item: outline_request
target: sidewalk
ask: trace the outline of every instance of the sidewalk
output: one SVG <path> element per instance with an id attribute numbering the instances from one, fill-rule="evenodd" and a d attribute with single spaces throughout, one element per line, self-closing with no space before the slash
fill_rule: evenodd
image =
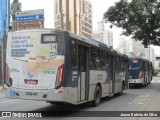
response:
<path id="1" fill-rule="evenodd" d="M 3 92 L 3 86 L 0 86 L 0 92 Z"/>

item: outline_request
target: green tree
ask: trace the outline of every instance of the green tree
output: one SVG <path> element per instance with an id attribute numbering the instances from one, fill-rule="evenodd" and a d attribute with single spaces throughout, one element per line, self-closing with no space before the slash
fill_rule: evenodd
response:
<path id="1" fill-rule="evenodd" d="M 115 5 L 110 7 L 104 14 L 104 18 L 107 22 L 111 22 L 115 26 L 123 28 L 124 32 L 123 30 L 122 35 L 130 36 L 131 35 L 136 40 L 141 40 L 145 47 L 146 47 L 150 44 L 160 46 L 160 12 L 159 5 L 154 2 L 154 0 L 133 0 L 130 2 L 127 1 L 129 0 L 120 0 L 120 1 L 115 3 Z"/>
<path id="2" fill-rule="evenodd" d="M 154 69 L 153 74 L 155 76 L 157 76 L 158 73 L 160 73 L 160 69 Z"/>

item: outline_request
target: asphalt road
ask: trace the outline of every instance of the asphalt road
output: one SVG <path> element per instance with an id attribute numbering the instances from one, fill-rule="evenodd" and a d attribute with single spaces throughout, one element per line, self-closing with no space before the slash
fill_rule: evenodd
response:
<path id="1" fill-rule="evenodd" d="M 98 114 L 104 114 L 106 111 L 106 114 L 113 114 L 117 111 L 124 113 L 123 111 L 129 111 L 130 114 L 133 111 L 160 111 L 160 77 L 154 77 L 152 82 L 151 83 L 151 84 L 146 87 L 134 87 L 124 91 L 124 92 L 122 96 L 115 96 L 111 98 L 105 98 L 103 99 L 101 104 L 97 107 L 91 107 L 91 105 L 87 104 L 75 106 L 71 105 L 52 105 L 47 103 L 43 101 L 20 100 L 18 99 L 9 99 L 4 97 L 4 93 L 0 91 L 0 111 L 26 111 L 30 112 L 41 111 L 55 111 L 61 114 L 63 116 L 61 117 L 54 117 L 54 120 L 55 119 L 59 120 L 60 119 L 66 120 L 75 119 L 81 120 L 82 119 L 84 120 L 84 118 L 87 119 L 106 120 L 106 118 L 110 120 L 156 120 L 160 120 L 160 118 L 158 117 L 106 117 L 95 117 L 97 113 Z M 71 113 L 66 113 L 62 111 L 72 111 L 76 111 L 78 112 Z M 53 118 L 53 117 L 48 117 L 46 119 L 48 120 L 53 119 Z M 44 118 L 32 118 L 33 120 L 38 119 L 44 119 Z M 6 119 L 8 120 L 10 118 L 3 118 L 1 119 Z M 83 113 L 79 112 L 80 111 L 86 111 Z M 87 115 L 86 114 L 91 117 L 84 117 Z M 114 113 L 108 111 L 115 111 Z M 93 111 L 97 111 L 98 112 L 93 112 Z M 155 113 L 157 112 L 152 112 Z"/>

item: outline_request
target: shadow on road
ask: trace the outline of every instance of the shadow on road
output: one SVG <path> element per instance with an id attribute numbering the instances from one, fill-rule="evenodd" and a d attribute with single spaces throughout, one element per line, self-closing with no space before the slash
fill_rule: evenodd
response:
<path id="1" fill-rule="evenodd" d="M 52 117 L 93 117 L 102 116 L 107 114 L 109 114 L 107 113 L 111 111 L 106 112 L 108 111 L 97 111 L 99 110 L 98 107 L 102 107 L 100 106 L 107 103 L 105 102 L 108 102 L 114 99 L 116 99 L 122 96 L 118 96 L 116 95 L 112 97 L 108 97 L 102 98 L 101 105 L 96 108 L 98 109 L 93 109 L 96 107 L 92 107 L 92 106 L 91 102 L 79 105 L 64 104 L 62 105 L 52 105 L 52 104 L 48 106 L 30 111 L 28 112 L 41 112 L 43 116 Z M 124 93 L 123 92 L 122 97 L 127 95 L 127 93 Z"/>

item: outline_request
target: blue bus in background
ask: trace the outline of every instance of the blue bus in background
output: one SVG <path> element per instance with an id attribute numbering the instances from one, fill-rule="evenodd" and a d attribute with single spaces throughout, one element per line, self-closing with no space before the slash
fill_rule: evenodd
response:
<path id="1" fill-rule="evenodd" d="M 146 87 L 147 85 L 151 83 L 152 79 L 152 75 L 153 67 L 152 62 L 149 61 L 149 60 L 138 57 L 130 57 L 129 60 L 129 87 L 131 86 L 142 85 Z"/>

